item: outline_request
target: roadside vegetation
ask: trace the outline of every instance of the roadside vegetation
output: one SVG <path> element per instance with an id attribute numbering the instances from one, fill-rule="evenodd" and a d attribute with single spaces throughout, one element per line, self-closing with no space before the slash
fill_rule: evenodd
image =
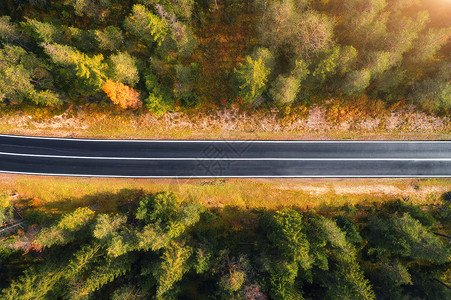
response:
<path id="1" fill-rule="evenodd" d="M 118 206 L 115 213 L 101 212 L 96 206 L 80 207 L 57 218 L 31 209 L 23 213 L 20 229 L 10 230 L 0 239 L 0 277 L 1 299 L 206 299 L 389 299 L 405 297 L 419 299 L 448 299 L 450 295 L 450 250 L 449 246 L 450 222 L 450 197 L 446 193 L 432 205 L 414 205 L 406 199 L 365 205 L 337 206 L 305 210 L 286 208 L 278 210 L 264 209 L 246 209 L 237 207 L 207 208 L 197 202 L 185 203 L 171 192 L 141 193 L 135 200 Z M 2 223 L 10 224 L 19 216 L 12 213 L 10 198 L 6 195 L 1 198 Z"/>
<path id="2" fill-rule="evenodd" d="M 0 101 L 1 131 L 5 132 L 97 136 L 193 138 L 223 136 L 252 138 L 307 137 L 313 134 L 320 137 L 345 138 L 380 136 L 387 138 L 411 138 L 420 132 L 422 138 L 447 138 L 450 132 L 449 115 L 451 105 L 450 66 L 451 5 L 449 1 L 435 0 L 404 1 L 336 0 L 297 0 L 167 1 L 149 0 L 133 1 L 55 0 L 25 1 L 5 0 L 0 7 Z"/>
<path id="3" fill-rule="evenodd" d="M 428 205 L 436 203 L 447 191 L 451 190 L 450 179 L 295 179 L 149 179 L 74 178 L 66 177 L 15 175 L 3 174 L 0 177 L 0 189 L 13 196 L 14 204 L 19 210 L 32 208 L 45 214 L 59 217 L 65 213 L 69 213 L 81 206 L 95 206 L 98 211 L 114 213 L 117 207 L 128 202 L 133 202 L 144 193 L 155 193 L 163 190 L 172 192 L 184 203 L 195 202 L 210 208 L 219 208 L 230 206 L 246 209 L 256 209 L 265 208 L 274 210 L 289 207 L 295 207 L 303 210 L 350 205 L 368 205 L 374 202 L 379 203 L 397 199 L 403 199 L 417 205 Z"/>

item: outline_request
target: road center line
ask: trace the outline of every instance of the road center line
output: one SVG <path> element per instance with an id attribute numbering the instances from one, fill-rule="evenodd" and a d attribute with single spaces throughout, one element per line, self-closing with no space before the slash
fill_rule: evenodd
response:
<path id="1" fill-rule="evenodd" d="M 143 158 L 135 157 L 106 157 L 84 156 L 72 156 L 54 155 L 36 154 L 16 153 L 0 152 L 0 155 L 11 156 L 31 157 L 50 158 L 73 159 L 106 160 L 138 160 L 161 161 L 237 161 L 444 161 L 451 161 L 451 158 L 370 158 L 372 157 L 364 158 L 243 158 L 215 157 L 199 157 L 171 158 L 141 157 Z"/>

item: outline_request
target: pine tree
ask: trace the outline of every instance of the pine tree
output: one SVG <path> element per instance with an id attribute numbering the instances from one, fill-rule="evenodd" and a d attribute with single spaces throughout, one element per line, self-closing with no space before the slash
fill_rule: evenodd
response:
<path id="1" fill-rule="evenodd" d="M 313 259 L 309 255 L 309 243 L 304 232 L 304 226 L 301 215 L 296 211 L 289 209 L 274 212 L 274 215 L 266 215 L 262 220 L 262 225 L 268 239 L 281 255 L 290 262 L 297 262 L 302 268 L 306 270 L 310 268 Z"/>
<path id="2" fill-rule="evenodd" d="M 121 49 L 124 44 L 124 36 L 120 28 L 113 26 L 108 26 L 102 30 L 95 30 L 94 32 L 95 38 L 99 47 L 103 50 L 114 51 Z"/>
<path id="3" fill-rule="evenodd" d="M 35 248 L 48 248 L 54 245 L 64 245 L 83 236 L 87 232 L 83 232 L 88 226 L 94 218 L 94 212 L 88 208 L 83 207 L 81 208 L 77 208 L 74 212 L 64 216 L 54 225 L 47 228 L 43 228 L 35 238 L 33 242 L 35 244 Z"/>
<path id="4" fill-rule="evenodd" d="M 159 47 L 165 39 L 168 31 L 166 24 L 158 17 L 148 10 L 147 10 L 145 6 L 136 3 L 133 7 L 132 14 L 125 20 L 124 25 L 125 29 L 132 34 L 142 39 L 151 46 L 155 42 Z"/>
<path id="5" fill-rule="evenodd" d="M 190 269 L 190 265 L 187 263 L 192 253 L 192 249 L 190 247 L 180 244 L 172 243 L 169 247 L 165 249 L 161 258 L 161 262 L 155 269 L 153 274 L 157 282 L 156 299 L 165 299 L 165 294 L 173 288 L 174 284 L 181 280 L 184 274 Z"/>
<path id="6" fill-rule="evenodd" d="M 440 264 L 449 261 L 450 257 L 449 249 L 443 244 L 437 236 L 427 231 L 425 227 L 418 221 L 412 218 L 407 212 L 400 216 L 374 217 L 370 219 L 368 226 L 370 230 L 370 240 L 374 247 L 374 251 L 382 253 L 387 253 L 402 257 L 408 257 Z"/>

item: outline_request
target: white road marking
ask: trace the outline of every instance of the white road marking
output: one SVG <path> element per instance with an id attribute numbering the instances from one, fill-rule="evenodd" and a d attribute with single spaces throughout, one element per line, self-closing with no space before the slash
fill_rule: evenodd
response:
<path id="1" fill-rule="evenodd" d="M 185 179 L 208 178 L 225 178 L 223 179 L 232 178 L 451 178 L 451 175 L 331 175 L 327 176 L 321 175 L 280 175 L 270 176 L 254 175 L 244 176 L 240 175 L 236 176 L 223 176 L 176 176 L 142 176 L 120 175 L 95 175 L 75 174 L 53 173 L 26 172 L 8 171 L 0 170 L 0 173 L 28 175 L 56 176 L 77 177 L 93 177 L 116 178 L 121 178 L 166 179 Z"/>
<path id="2" fill-rule="evenodd" d="M 0 152 L 0 155 L 11 156 L 31 157 L 48 158 L 76 159 L 103 160 L 138 160 L 161 161 L 211 161 L 283 161 L 445 161 L 451 161 L 451 158 L 268 158 L 236 158 L 220 157 L 216 158 L 200 157 L 199 158 L 193 157 L 171 158 L 141 157 L 143 158 L 135 157 L 106 157 L 84 156 L 74 156 L 52 155 L 36 154 L 16 153 Z"/>
<path id="3" fill-rule="evenodd" d="M 85 141 L 92 142 L 90 141 L 101 142 L 142 142 L 146 143 L 151 142 L 165 142 L 188 143 L 194 142 L 195 143 L 268 143 L 451 143 L 449 140 L 433 140 L 429 141 L 425 140 L 396 140 L 356 140 L 188 140 L 148 139 L 98 139 L 76 138 L 51 137 L 39 136 L 26 136 L 16 135 L 0 134 L 0 137 L 5 137 L 29 139 L 59 140 L 72 141 Z"/>

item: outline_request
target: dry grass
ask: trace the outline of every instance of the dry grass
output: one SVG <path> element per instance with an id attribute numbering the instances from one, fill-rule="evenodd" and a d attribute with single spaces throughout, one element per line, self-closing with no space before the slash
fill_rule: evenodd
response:
<path id="1" fill-rule="evenodd" d="M 0 107 L 0 132 L 14 134 L 83 137 L 112 138 L 195 139 L 361 139 L 451 139 L 451 122 L 449 117 L 440 117 L 417 110 L 411 106 L 403 105 L 389 106 L 377 101 L 365 99 L 354 102 L 330 99 L 321 105 L 308 107 L 300 105 L 283 109 L 240 110 L 231 108 L 207 113 L 201 109 L 180 113 L 168 113 L 158 116 L 143 111 L 137 112 L 115 110 L 111 106 L 103 108 L 97 105 L 76 109 L 74 108 L 52 113 L 48 109 L 31 107 L 27 109 Z"/>
<path id="2" fill-rule="evenodd" d="M 51 177 L 1 174 L 0 179 L 0 189 L 19 194 L 18 203 L 51 213 L 58 214 L 70 211 L 79 206 L 92 206 L 101 211 L 114 211 L 119 204 L 135 201 L 143 192 L 173 191 L 183 201 L 197 201 L 209 207 L 237 206 L 245 209 L 262 208 L 274 209 L 284 207 L 297 207 L 303 209 L 309 209 L 327 206 L 338 206 L 371 203 L 403 198 L 417 204 L 437 203 L 445 192 L 451 191 L 451 179 L 430 179 L 426 180 L 410 179 L 342 179 L 338 180 L 322 179 L 248 179 L 206 180 L 195 179 L 185 180 L 115 179 Z"/>

